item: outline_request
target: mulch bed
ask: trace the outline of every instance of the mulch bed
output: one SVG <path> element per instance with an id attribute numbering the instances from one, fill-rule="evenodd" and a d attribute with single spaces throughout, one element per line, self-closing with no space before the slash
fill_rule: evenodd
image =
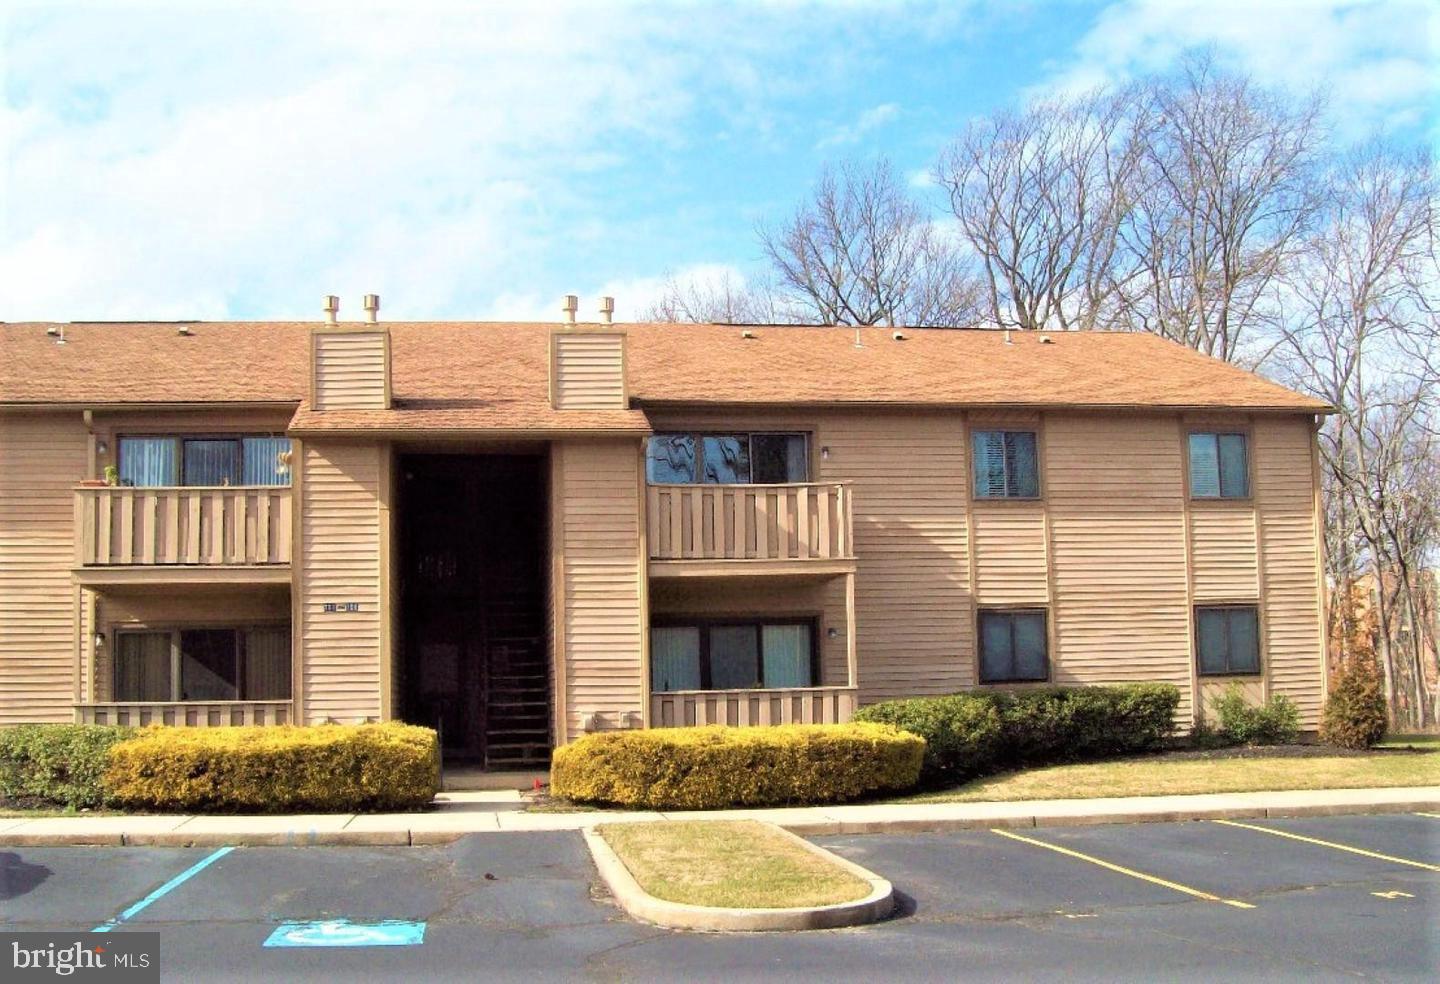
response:
<path id="1" fill-rule="evenodd" d="M 1271 746 L 1242 746 L 1211 749 L 1180 750 L 1162 753 L 1155 757 L 1160 760 L 1226 759 L 1341 757 L 1359 757 L 1378 754 L 1397 755 L 1426 754 L 1428 750 L 1420 748 L 1374 748 L 1366 750 L 1354 750 L 1316 744 L 1291 744 Z"/>

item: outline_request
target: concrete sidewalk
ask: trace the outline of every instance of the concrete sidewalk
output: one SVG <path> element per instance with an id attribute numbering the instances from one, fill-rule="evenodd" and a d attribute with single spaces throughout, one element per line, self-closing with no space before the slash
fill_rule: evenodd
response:
<path id="1" fill-rule="evenodd" d="M 84 816 L 42 819 L 0 818 L 0 846 L 140 845 L 169 846 L 276 845 L 362 845 L 395 846 L 447 843 L 467 834 L 506 831 L 578 830 L 600 823 L 642 822 L 669 819 L 764 819 L 799 834 L 818 835 L 857 833 L 942 831 L 982 827 L 1029 827 L 1105 823 L 1440 811 L 1440 786 L 1267 792 L 981 803 L 873 804 L 692 812 L 524 812 L 524 803 L 517 791 L 442 792 L 433 812 L 402 814 L 341 814 L 269 816 Z"/>

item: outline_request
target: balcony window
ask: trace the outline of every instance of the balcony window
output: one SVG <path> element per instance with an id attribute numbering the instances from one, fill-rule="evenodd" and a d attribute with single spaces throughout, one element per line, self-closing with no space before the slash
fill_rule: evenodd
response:
<path id="1" fill-rule="evenodd" d="M 146 487 L 177 485 L 215 487 L 243 485 L 264 486 L 289 486 L 291 441 L 283 435 L 223 437 L 120 437 L 118 444 L 118 468 L 120 485 Z"/>
<path id="2" fill-rule="evenodd" d="M 1037 498 L 1039 493 L 1037 441 L 1035 432 L 989 430 L 972 433 L 972 449 L 973 489 L 975 498 Z"/>
<path id="3" fill-rule="evenodd" d="M 260 700 L 285 700 L 290 698 L 291 644 L 289 626 L 253 626 L 142 631 L 122 631 L 117 634 L 114 658 L 114 699 L 118 701 L 157 702 Z"/>
<path id="4" fill-rule="evenodd" d="M 766 689 L 812 687 L 819 675 L 815 662 L 813 621 L 806 618 L 748 621 L 712 621 L 694 620 L 654 626 L 651 631 L 651 691 Z"/>
<path id="5" fill-rule="evenodd" d="M 647 479 L 653 484 L 778 484 L 807 482 L 809 474 L 807 436 L 799 433 L 663 433 L 651 436 L 647 445 Z"/>
<path id="6" fill-rule="evenodd" d="M 1190 494 L 1192 498 L 1245 498 L 1249 497 L 1248 468 L 1248 452 L 1246 435 L 1239 433 L 1197 433 L 1189 434 L 1189 460 Z"/>

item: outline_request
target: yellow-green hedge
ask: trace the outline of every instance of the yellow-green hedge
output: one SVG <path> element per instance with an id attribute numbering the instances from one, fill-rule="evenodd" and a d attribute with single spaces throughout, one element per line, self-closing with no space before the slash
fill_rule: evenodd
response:
<path id="1" fill-rule="evenodd" d="M 389 722 L 385 725 L 191 728 L 149 727 L 109 749 L 104 785 L 109 798 L 119 806 L 155 810 L 241 812 L 404 810 L 426 807 L 439 789 L 438 747 L 434 730 Z"/>
<path id="2" fill-rule="evenodd" d="M 699 809 L 845 801 L 872 793 L 907 789 L 918 781 L 925 741 L 886 724 L 858 724 L 731 728 L 719 726 L 594 733 L 555 750 L 552 761 L 551 790 L 554 795 L 575 801 L 660 809 Z"/>

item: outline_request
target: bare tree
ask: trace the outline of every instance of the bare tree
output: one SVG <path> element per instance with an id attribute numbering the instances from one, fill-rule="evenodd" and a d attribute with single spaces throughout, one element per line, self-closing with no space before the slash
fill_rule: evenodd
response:
<path id="1" fill-rule="evenodd" d="M 1208 56 L 1187 58 L 1177 75 L 1150 80 L 1137 89 L 1135 133 L 1141 151 L 1127 214 L 1120 231 L 1124 268 L 1133 272 L 1116 295 L 1122 300 L 1116 315 L 1129 327 L 1153 332 L 1222 359 L 1236 360 L 1261 329 L 1275 326 L 1276 283 L 1296 254 L 1301 236 L 1320 204 L 1316 180 L 1322 102 L 1317 96 L 1300 101 L 1256 87 L 1247 77 L 1220 72 Z M 1247 354 L 1251 364 L 1264 360 L 1264 348 Z"/>
<path id="2" fill-rule="evenodd" d="M 766 284 L 751 285 L 744 283 L 726 270 L 715 276 L 693 274 L 687 277 L 667 276 L 662 295 L 642 313 L 640 320 L 673 323 L 777 324 L 791 321 L 787 313 L 779 309 L 774 288 Z"/>
<path id="3" fill-rule="evenodd" d="M 977 320 L 977 285 L 961 251 L 899 182 L 891 165 L 883 159 L 871 165 L 846 164 L 822 171 L 812 195 L 782 225 L 760 229 L 760 241 L 777 277 L 781 304 L 796 321 L 858 325 L 967 325 Z"/>
<path id="4" fill-rule="evenodd" d="M 972 122 L 942 157 L 936 171 L 964 237 L 983 265 L 988 315 L 998 325 L 1031 329 L 1095 328 L 1112 295 L 1127 279 L 1117 268 L 1117 233 L 1129 207 L 1129 197 L 1140 152 L 1130 112 L 1134 91 L 1100 92 L 1077 99 L 1048 102 Z"/>
<path id="5" fill-rule="evenodd" d="M 1423 154 L 1399 155 L 1374 145 L 1347 158 L 1324 186 L 1324 221 L 1300 241 L 1301 250 L 1284 274 L 1283 362 L 1293 382 L 1328 401 L 1337 409 L 1320 434 L 1330 532 L 1332 584 L 1344 592 L 1362 572 L 1374 586 L 1378 617 L 1377 650 L 1394 714 L 1405 708 L 1405 724 L 1419 727 L 1440 716 L 1440 709 L 1426 693 L 1419 598 L 1425 568 L 1440 552 L 1440 488 L 1436 438 L 1437 390 L 1428 372 L 1413 358 L 1415 345 L 1434 329 L 1435 278 L 1425 267 L 1433 258 L 1432 235 L 1436 188 L 1429 162 Z"/>

